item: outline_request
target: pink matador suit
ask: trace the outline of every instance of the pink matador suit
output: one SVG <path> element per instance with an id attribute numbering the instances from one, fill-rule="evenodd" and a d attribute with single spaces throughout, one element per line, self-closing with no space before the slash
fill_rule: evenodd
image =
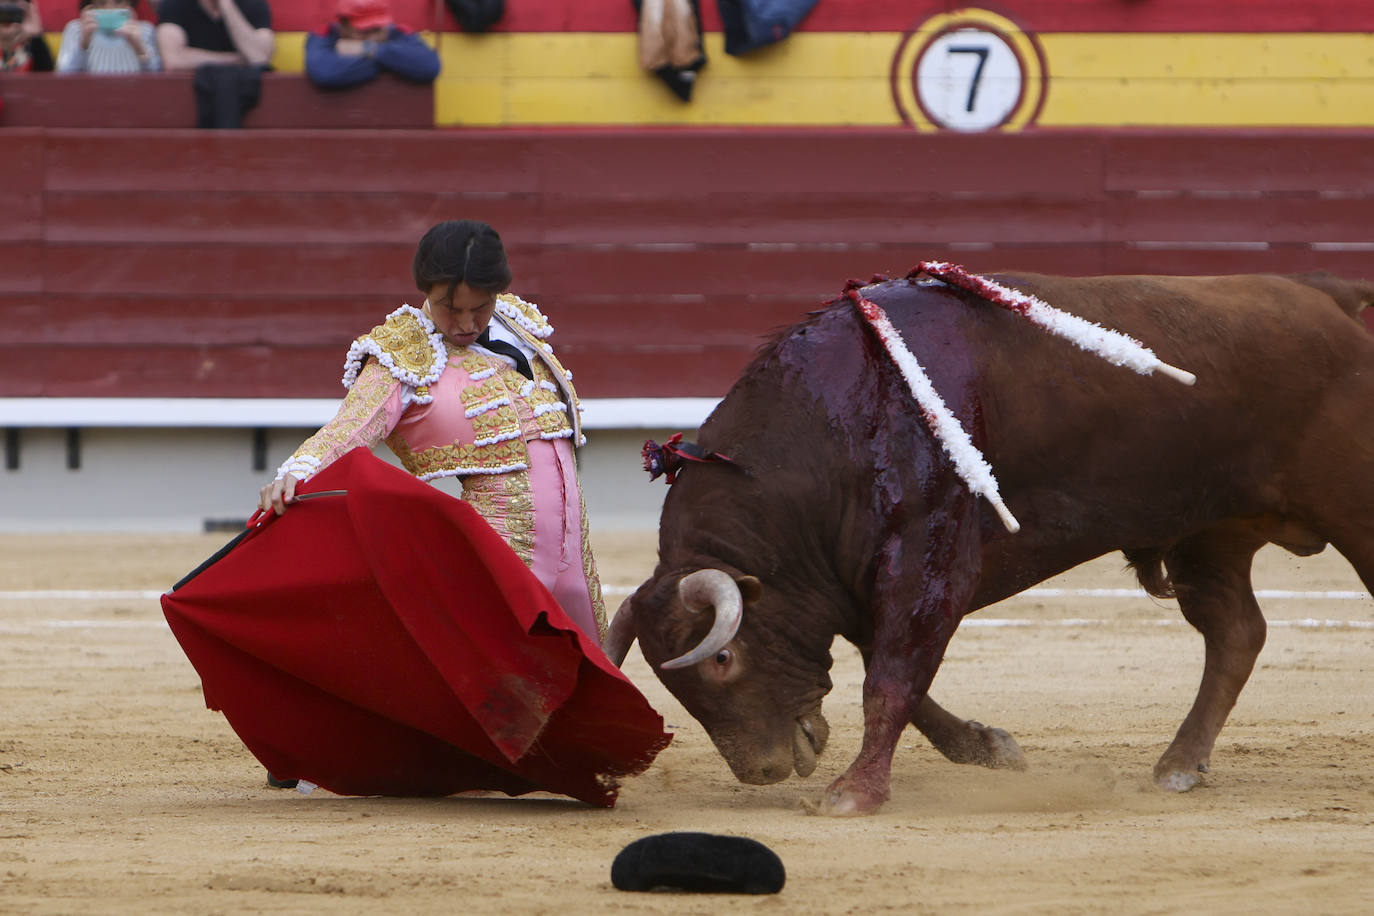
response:
<path id="1" fill-rule="evenodd" d="M 343 382 L 348 392 L 335 418 L 302 444 L 278 471 L 278 479 L 289 474 L 303 481 L 354 447 L 387 443 L 406 469 L 424 481 L 453 476 L 461 480 L 463 498 L 486 519 L 549 590 L 565 612 L 584 632 L 601 643 L 606 625 L 600 585 L 588 542 L 586 514 L 575 466 L 574 447 L 585 443 L 571 374 L 561 366 L 546 340 L 554 331 L 535 305 L 511 294 L 500 295 L 490 327 L 491 337 L 515 345 L 527 356 L 534 377 L 531 381 L 515 368 L 515 361 L 476 344 L 463 348 L 445 342 L 427 312 L 405 304 L 352 344 L 346 358 Z"/>

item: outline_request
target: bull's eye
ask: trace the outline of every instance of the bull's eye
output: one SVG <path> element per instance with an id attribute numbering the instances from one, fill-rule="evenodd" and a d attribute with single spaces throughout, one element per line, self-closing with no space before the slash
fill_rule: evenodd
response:
<path id="1" fill-rule="evenodd" d="M 730 651 L 725 649 L 723 649 L 717 653 L 714 659 L 715 663 L 722 666 L 728 664 L 732 657 Z"/>

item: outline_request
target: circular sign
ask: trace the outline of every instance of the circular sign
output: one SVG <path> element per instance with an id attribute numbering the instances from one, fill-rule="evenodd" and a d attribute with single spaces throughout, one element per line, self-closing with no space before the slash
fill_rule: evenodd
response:
<path id="1" fill-rule="evenodd" d="M 1007 19 L 986 11 L 965 9 L 956 14 L 933 17 L 905 36 L 894 58 L 891 77 L 894 100 L 905 122 L 919 129 L 973 132 L 997 129 L 1017 129 L 1033 121 L 1044 101 L 1046 77 L 1043 55 L 1036 40 Z"/>
<path id="2" fill-rule="evenodd" d="M 915 90 L 917 101 L 930 120 L 941 127 L 954 130 L 979 131 L 997 127 L 1005 123 L 1020 101 L 1023 87 L 1022 67 L 1015 51 L 996 33 L 974 28 L 960 28 L 940 34 L 923 47 L 916 61 Z"/>

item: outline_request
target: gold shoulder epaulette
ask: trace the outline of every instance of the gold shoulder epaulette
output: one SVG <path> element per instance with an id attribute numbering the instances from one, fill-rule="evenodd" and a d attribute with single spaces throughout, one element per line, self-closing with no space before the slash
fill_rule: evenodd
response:
<path id="1" fill-rule="evenodd" d="M 355 340 L 347 353 L 343 383 L 346 388 L 351 388 L 366 358 L 373 357 L 396 378 L 414 389 L 416 403 L 428 403 L 433 399 L 427 387 L 438 379 L 447 365 L 447 351 L 442 338 L 431 321 L 423 312 L 408 305 L 403 305 L 388 315 L 385 322 Z"/>
<path id="2" fill-rule="evenodd" d="M 533 337 L 543 340 L 552 335 L 554 329 L 535 304 L 524 300 L 515 294 L 503 293 L 497 299 L 497 310 L 509 320 L 517 324 Z"/>

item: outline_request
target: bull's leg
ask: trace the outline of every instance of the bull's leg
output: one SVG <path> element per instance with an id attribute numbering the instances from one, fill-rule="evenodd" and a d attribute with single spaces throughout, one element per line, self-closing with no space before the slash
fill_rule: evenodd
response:
<path id="1" fill-rule="evenodd" d="M 878 554 L 873 598 L 874 640 L 863 688 L 864 734 L 860 753 L 848 769 L 828 787 L 817 811 L 831 815 L 861 815 L 876 812 L 890 795 L 891 761 L 901 735 L 920 707 L 960 618 L 969 608 L 980 571 L 978 531 L 970 495 L 961 487 L 948 489 L 949 503 L 904 531 L 889 536 Z"/>
<path id="2" fill-rule="evenodd" d="M 1359 483 L 1367 493 L 1357 493 L 1355 484 L 1346 487 L 1341 494 L 1344 500 L 1341 514 L 1336 519 L 1323 519 L 1318 523 L 1323 537 L 1349 562 L 1369 592 L 1374 595 L 1374 478 L 1367 474 Z"/>
<path id="3" fill-rule="evenodd" d="M 1374 596 L 1374 531 L 1368 531 L 1347 539 L 1333 540 L 1333 545 L 1350 563 L 1368 591 Z"/>
<path id="4" fill-rule="evenodd" d="M 1296 456 L 1295 467 L 1301 470 L 1287 494 L 1291 503 L 1302 507 L 1301 513 L 1306 524 L 1348 560 L 1368 590 L 1374 595 L 1374 476 L 1367 470 L 1374 466 L 1374 374 L 1367 371 L 1346 377 L 1340 390 L 1332 393 L 1316 412 L 1323 422 L 1307 436 L 1304 450 Z"/>
<path id="5" fill-rule="evenodd" d="M 1184 617 L 1203 635 L 1205 643 L 1205 667 L 1199 691 L 1192 707 L 1173 740 L 1154 768 L 1154 780 L 1161 788 L 1182 792 L 1193 788 L 1208 769 L 1214 743 L 1249 676 L 1265 640 L 1266 625 L 1251 586 L 1250 573 L 1253 555 L 1265 542 L 1248 529 L 1223 527 L 1201 532 L 1177 544 L 1165 554 L 1165 564 L 1172 579 Z"/>
<path id="6" fill-rule="evenodd" d="M 1012 736 L 1003 729 L 986 726 L 976 721 L 962 719 L 943 708 L 927 694 L 920 702 L 911 721 L 939 752 L 952 762 L 963 764 L 975 764 L 995 769 L 1000 768 L 1025 770 L 1027 766 L 1023 753 Z"/>
<path id="7" fill-rule="evenodd" d="M 950 761 L 961 764 L 975 764 L 996 769 L 1001 768 L 1025 770 L 1027 766 L 1023 753 L 1012 736 L 1003 729 L 990 727 L 972 720 L 964 720 L 946 710 L 927 694 L 920 702 L 912 718 L 912 724 Z M 864 669 L 868 670 L 871 660 L 871 650 L 861 650 Z"/>

